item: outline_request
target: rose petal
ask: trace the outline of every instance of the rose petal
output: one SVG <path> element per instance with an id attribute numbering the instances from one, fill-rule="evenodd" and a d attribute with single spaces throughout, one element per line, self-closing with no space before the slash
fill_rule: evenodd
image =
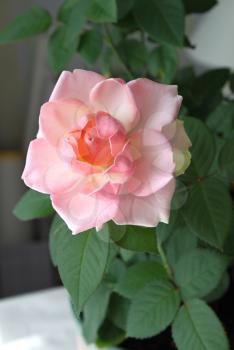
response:
<path id="1" fill-rule="evenodd" d="M 115 79 L 108 79 L 97 84 L 91 91 L 90 96 L 90 100 L 91 104 L 96 111 L 102 111 L 106 112 L 116 119 L 120 121 L 127 131 L 131 130 L 138 120 L 139 117 L 135 102 L 133 97 L 131 91 L 127 85 L 122 83 Z"/>
<path id="2" fill-rule="evenodd" d="M 191 148 L 191 142 L 187 134 L 186 133 L 184 126 L 184 122 L 180 120 L 177 120 L 163 127 L 162 132 L 167 139 L 169 140 L 173 147 L 174 147 L 182 151 L 187 150 L 190 146 Z"/>
<path id="3" fill-rule="evenodd" d="M 39 119 L 40 131 L 44 138 L 46 138 L 51 144 L 56 146 L 62 137 L 66 135 L 75 128 L 78 127 L 79 121 L 80 118 L 90 111 L 84 104 L 77 100 L 65 100 L 63 101 L 55 101 L 46 103 L 42 106 Z"/>
<path id="4" fill-rule="evenodd" d="M 95 193 L 103 189 L 103 187 L 107 185 L 108 184 L 110 180 L 108 175 L 107 174 L 99 173 L 95 174 L 91 174 L 85 177 L 83 177 L 83 180 L 82 180 L 77 188 L 77 191 L 79 188 L 79 192 L 82 194 L 90 195 Z"/>
<path id="5" fill-rule="evenodd" d="M 175 189 L 175 181 L 173 178 L 168 184 L 159 191 L 149 196 L 143 197 L 137 197 L 131 194 L 120 196 L 119 204 L 119 208 L 117 213 L 113 219 L 115 223 L 121 225 L 126 224 L 142 226 L 151 227 L 155 227 L 160 222 L 168 223 L 169 219 L 171 200 L 173 196 Z"/>
<path id="6" fill-rule="evenodd" d="M 130 146 L 126 143 L 125 147 L 122 152 L 119 153 L 115 159 L 114 164 L 108 169 L 106 173 L 109 177 L 111 183 L 116 184 L 121 184 L 125 182 L 133 175 L 134 171 L 134 164 L 133 159 L 131 154 L 131 150 Z"/>
<path id="7" fill-rule="evenodd" d="M 98 112 L 96 116 L 96 126 L 99 137 L 104 138 L 109 138 L 116 134 L 119 129 L 121 129 L 121 126 L 116 119 L 112 118 L 109 114 L 101 112 Z"/>
<path id="8" fill-rule="evenodd" d="M 171 122 L 176 118 L 179 111 L 182 100 L 182 96 L 178 96 L 177 86 L 160 84 L 144 78 L 139 78 L 141 79 L 134 80 L 128 83 L 128 85 L 135 99 L 137 107 L 140 113 L 140 124 L 145 127 L 155 129 L 160 131 L 164 125 L 166 125 Z"/>
<path id="9" fill-rule="evenodd" d="M 137 135 L 133 134 L 130 139 L 130 143 L 133 138 L 133 145 L 135 145 L 137 141 L 139 144 L 134 147 L 139 147 L 140 151 L 143 156 L 143 159 L 148 158 L 152 162 L 154 166 L 165 172 L 172 173 L 174 169 L 173 156 L 172 151 L 172 147 L 165 136 L 161 133 L 155 130 L 149 130 L 145 129 L 138 132 Z M 137 140 L 138 137 L 138 141 Z"/>
<path id="10" fill-rule="evenodd" d="M 145 161 L 140 163 L 136 167 L 135 172 L 130 179 L 124 186 L 122 190 L 125 194 L 128 192 L 140 197 L 148 196 L 164 187 L 168 183 L 173 179 L 173 175 L 162 171 L 151 166 L 149 162 Z"/>
<path id="11" fill-rule="evenodd" d="M 65 71 L 61 74 L 55 87 L 50 98 L 50 101 L 54 100 L 63 99 L 77 99 L 81 101 L 86 104 L 90 103 L 89 102 L 89 94 L 92 88 L 98 83 L 106 79 L 102 76 L 94 72 L 78 69 L 71 72 Z"/>
<path id="12" fill-rule="evenodd" d="M 121 152 L 123 150 L 126 143 L 126 137 L 124 133 L 120 131 L 117 132 L 117 133 L 112 136 L 109 140 L 110 144 L 111 154 L 114 156 Z"/>
<path id="13" fill-rule="evenodd" d="M 61 195 L 53 195 L 51 196 L 53 207 L 67 224 L 74 234 L 82 232 L 87 230 L 93 227 L 100 229 L 104 223 L 112 219 L 115 214 L 116 214 L 118 206 L 118 202 L 116 198 L 112 197 L 102 196 L 101 194 L 89 196 L 81 194 L 78 189 L 78 191 L 73 191 L 60 196 Z"/>
<path id="14" fill-rule="evenodd" d="M 122 188 L 123 193 L 131 192 L 138 196 L 148 196 L 164 187 L 173 177 L 173 173 L 175 169 L 175 165 L 173 159 L 173 152 L 170 144 L 162 134 L 153 130 L 144 130 L 138 133 L 138 141 L 136 135 L 132 135 L 135 144 L 139 143 L 136 147 L 140 147 L 141 157 L 136 160 L 136 163 L 134 173 L 126 184 Z"/>
<path id="15" fill-rule="evenodd" d="M 73 172 L 69 166 L 61 161 L 57 154 L 56 149 L 49 144 L 45 139 L 35 139 L 30 143 L 27 156 L 25 168 L 22 177 L 26 185 L 35 190 L 45 193 L 59 193 L 64 192 L 71 188 L 80 178 L 78 173 Z"/>
<path id="16" fill-rule="evenodd" d="M 191 142 L 185 131 L 183 121 L 177 120 L 163 127 L 162 132 L 167 138 L 170 142 L 173 148 L 173 158 L 176 165 L 175 173 L 177 177 L 182 174 L 183 174 L 188 167 L 190 163 L 191 157 L 190 153 L 188 150 L 190 146 L 191 148 Z"/>

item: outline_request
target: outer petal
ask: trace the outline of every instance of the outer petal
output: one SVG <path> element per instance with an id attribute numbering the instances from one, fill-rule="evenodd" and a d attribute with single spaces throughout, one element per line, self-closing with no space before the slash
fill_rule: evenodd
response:
<path id="1" fill-rule="evenodd" d="M 169 140 L 173 147 L 174 147 L 181 150 L 187 150 L 192 145 L 190 140 L 185 130 L 184 126 L 184 122 L 180 120 L 177 120 L 163 127 L 162 132 L 165 137 Z"/>
<path id="2" fill-rule="evenodd" d="M 95 194 L 91 196 L 88 196 L 80 194 L 79 191 L 72 191 L 63 195 L 55 195 L 51 196 L 53 206 L 55 209 L 67 224 L 74 234 L 87 230 L 94 227 L 100 229 L 104 223 L 112 219 L 117 212 L 118 204 L 117 197 L 111 197 L 103 196 L 100 194 Z"/>
<path id="3" fill-rule="evenodd" d="M 61 75 L 54 89 L 50 98 L 50 101 L 54 100 L 63 99 L 77 99 L 82 101 L 83 103 L 88 104 L 89 102 L 89 94 L 92 88 L 99 82 L 106 78 L 94 72 L 90 71 L 83 70 L 77 69 L 72 72 L 64 71 Z"/>
<path id="4" fill-rule="evenodd" d="M 145 197 L 137 197 L 133 195 L 124 195 L 120 197 L 119 208 L 117 213 L 113 219 L 116 224 L 129 224 L 141 226 L 151 227 L 155 227 L 160 222 L 168 223 L 169 219 L 170 211 L 171 200 L 175 190 L 175 181 L 173 178 L 166 186 L 159 191 L 149 196 Z"/>
<path id="5" fill-rule="evenodd" d="M 45 139 L 35 139 L 30 143 L 27 156 L 25 168 L 23 173 L 22 178 L 27 186 L 31 188 L 40 192 L 47 193 L 58 193 L 63 192 L 71 188 L 79 179 L 79 175 L 71 170 L 69 166 L 62 162 L 59 158 L 56 152 L 56 149 L 49 144 Z"/>
<path id="6" fill-rule="evenodd" d="M 180 108 L 182 100 L 182 96 L 178 96 L 177 86 L 160 84 L 144 78 L 139 78 L 141 79 L 134 80 L 128 83 L 128 85 L 131 90 L 136 102 L 139 112 L 140 110 L 141 125 L 150 128 L 155 129 L 160 131 L 164 125 L 166 125 L 171 122 L 176 118 Z"/>
<path id="7" fill-rule="evenodd" d="M 165 137 L 159 132 L 152 130 L 145 130 L 137 137 L 140 137 L 138 148 L 139 147 L 141 154 L 141 158 L 137 159 L 134 174 L 124 186 L 122 190 L 125 193 L 131 192 L 137 196 L 148 196 L 164 187 L 168 182 L 172 180 L 175 167 L 173 159 L 172 147 Z M 131 137 L 135 138 L 135 134 Z"/>
<path id="8" fill-rule="evenodd" d="M 173 155 L 174 161 L 176 165 L 176 175 L 178 176 L 184 173 L 188 166 L 189 166 L 191 158 L 190 152 L 188 150 L 191 145 L 191 142 L 185 131 L 183 121 L 177 120 L 163 127 L 162 131 L 163 133 L 167 138 L 170 142 L 173 148 Z"/>
<path id="9" fill-rule="evenodd" d="M 90 101 L 92 105 L 96 111 L 103 111 L 109 113 L 113 117 L 120 121 L 127 131 L 131 130 L 138 120 L 139 117 L 137 107 L 131 92 L 127 84 L 122 83 L 115 79 L 108 79 L 97 84 L 92 90 L 90 94 Z"/>
<path id="10" fill-rule="evenodd" d="M 40 114 L 39 121 L 40 128 L 39 135 L 43 135 L 51 144 L 56 146 L 60 140 L 64 136 L 75 128 L 79 126 L 79 120 L 83 116 L 90 111 L 83 103 L 77 100 L 63 100 L 59 101 L 54 101 L 46 103 L 42 106 Z"/>
<path id="11" fill-rule="evenodd" d="M 148 161 L 140 162 L 136 167 L 135 174 L 133 174 L 129 182 L 124 185 L 121 192 L 126 193 L 131 193 L 137 196 L 143 197 L 148 196 L 164 187 L 168 183 L 173 179 L 173 175 L 169 173 L 164 172 L 159 169 L 153 167 Z"/>

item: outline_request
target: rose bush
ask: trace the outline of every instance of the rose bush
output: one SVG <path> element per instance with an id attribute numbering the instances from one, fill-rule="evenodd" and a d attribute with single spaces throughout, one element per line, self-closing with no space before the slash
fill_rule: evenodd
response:
<path id="1" fill-rule="evenodd" d="M 184 129 L 183 122 L 176 119 L 180 108 L 182 97 L 178 95 L 176 86 L 159 84 L 147 79 L 137 79 L 126 83 L 120 79 L 108 79 L 96 73 L 82 70 L 71 72 L 63 72 L 58 81 L 49 101 L 42 106 L 39 119 L 39 130 L 37 138 L 30 143 L 26 164 L 22 177 L 26 185 L 37 191 L 50 194 L 53 207 L 65 221 L 74 234 L 95 227 L 98 231 L 106 221 L 112 220 L 117 224 L 130 224 L 151 227 L 155 226 L 160 222 L 169 222 L 170 204 L 175 188 L 175 175 L 183 173 L 188 165 L 190 141 Z"/>
<path id="2" fill-rule="evenodd" d="M 41 6 L 33 6 L 6 26 L 0 34 L 0 45 L 48 31 L 48 61 L 53 73 L 51 79 L 57 79 L 61 72 L 78 64 L 71 59 L 79 56 L 79 66 L 91 70 L 95 69 L 103 75 L 80 70 L 63 73 L 49 101 L 41 108 L 40 129 L 36 140 L 31 143 L 23 176 L 26 183 L 35 190 L 28 190 L 16 206 L 13 213 L 22 220 L 39 219 L 53 215 L 49 236 L 51 258 L 71 299 L 72 307 L 86 341 L 107 348 L 117 345 L 128 350 L 145 349 L 212 350 L 228 350 L 233 347 L 233 318 L 229 308 L 232 302 L 234 245 L 233 232 L 234 133 L 233 110 L 234 74 L 229 67 L 215 68 L 198 75 L 187 53 L 196 44 L 189 38 L 186 17 L 194 13 L 203 13 L 212 8 L 212 12 L 201 20 L 218 21 L 216 14 L 224 5 L 214 0 L 147 0 L 147 6 L 140 0 L 62 0 L 54 19 L 54 15 Z M 183 123 L 177 117 L 181 101 L 175 85 L 179 85 L 179 92 L 183 97 L 183 105 L 180 115 L 189 138 L 185 134 Z M 112 220 L 98 232 L 104 222 L 111 219 L 123 226 L 116 226 Z M 122 79 L 106 79 L 113 75 L 131 82 L 126 84 Z M 81 234 L 73 235 L 67 225 L 76 233 L 85 230 Z M 190 161 L 191 151 L 191 163 L 188 170 L 183 174 Z M 161 85 L 152 81 L 174 85 Z M 186 66 L 183 58 L 186 49 Z M 149 78 L 133 80 L 142 76 Z"/>

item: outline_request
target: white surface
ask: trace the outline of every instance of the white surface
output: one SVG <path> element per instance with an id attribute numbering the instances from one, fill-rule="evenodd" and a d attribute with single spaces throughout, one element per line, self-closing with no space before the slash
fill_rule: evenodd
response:
<path id="1" fill-rule="evenodd" d="M 188 50 L 188 53 L 195 62 L 211 67 L 219 67 L 226 66 L 234 68 L 234 42 L 233 38 L 234 34 L 234 0 L 219 0 L 218 4 L 205 14 L 197 16 L 192 16 L 191 20 L 194 22 L 194 27 L 189 34 L 189 37 L 192 43 L 196 46 L 196 50 Z"/>
<path id="2" fill-rule="evenodd" d="M 77 324 L 73 318 L 69 303 L 69 299 L 66 291 L 62 288 L 57 288 L 35 293 L 17 297 L 0 300 L 0 350 L 90 350 L 94 350 L 94 346 L 87 346 L 80 336 L 80 332 Z"/>

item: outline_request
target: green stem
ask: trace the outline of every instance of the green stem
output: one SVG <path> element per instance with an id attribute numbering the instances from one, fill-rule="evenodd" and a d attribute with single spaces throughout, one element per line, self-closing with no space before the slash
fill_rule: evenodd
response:
<path id="1" fill-rule="evenodd" d="M 163 249 L 162 245 L 160 241 L 160 239 L 157 234 L 157 245 L 158 251 L 162 261 L 164 267 L 166 271 L 169 278 L 173 281 L 173 274 L 170 266 L 165 253 Z"/>
<path id="2" fill-rule="evenodd" d="M 132 73 L 125 63 L 121 56 L 119 54 L 117 48 L 116 48 L 112 38 L 111 34 L 107 25 L 104 25 L 104 27 L 106 35 L 107 42 L 111 48 L 113 52 L 119 61 L 123 68 L 126 72 L 128 76 L 129 79 L 133 79 L 134 78 Z"/>

